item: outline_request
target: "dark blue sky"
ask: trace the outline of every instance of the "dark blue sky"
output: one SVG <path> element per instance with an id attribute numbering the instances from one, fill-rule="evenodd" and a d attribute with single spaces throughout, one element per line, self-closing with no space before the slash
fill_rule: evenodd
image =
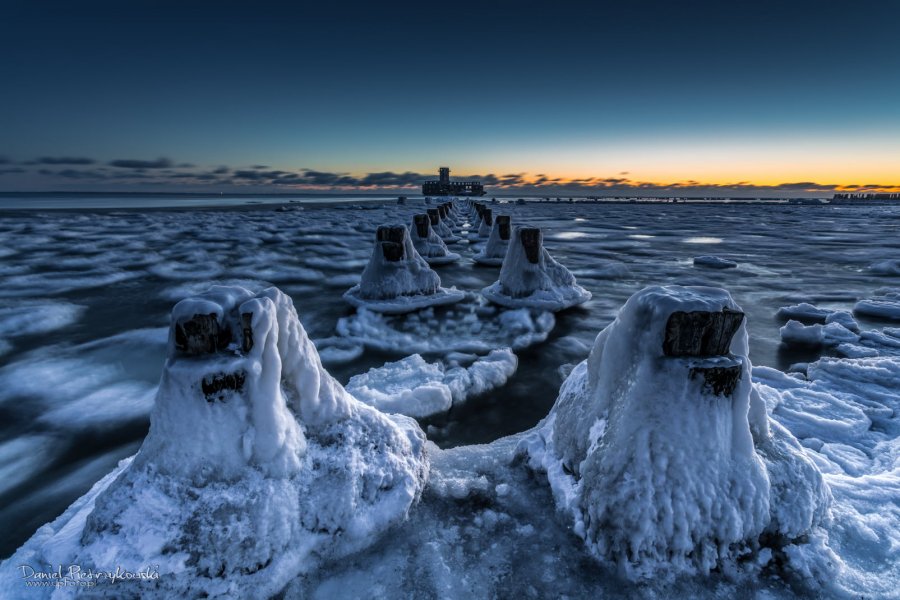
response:
<path id="1" fill-rule="evenodd" d="M 567 2 L 423 3 L 361 3 L 143 2 L 5 2 L 0 20 L 0 160 L 0 189 L 226 189 L 286 189 L 296 186 L 385 182 L 406 184 L 446 163 L 457 172 L 530 187 L 541 177 L 557 187 L 730 185 L 777 187 L 782 183 L 809 183 L 810 190 L 835 186 L 900 186 L 900 2 Z M 258 164 L 260 176 L 236 177 Z"/>

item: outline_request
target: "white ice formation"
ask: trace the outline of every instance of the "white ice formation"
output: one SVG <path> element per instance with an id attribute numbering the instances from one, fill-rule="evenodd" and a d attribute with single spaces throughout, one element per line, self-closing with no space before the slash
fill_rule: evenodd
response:
<path id="1" fill-rule="evenodd" d="M 110 597 L 269 597 L 319 565 L 368 546 L 388 528 L 404 520 L 423 489 L 429 469 L 424 434 L 414 421 L 404 416 L 387 416 L 355 399 L 323 369 L 315 349 L 301 325 L 291 300 L 275 287 L 255 295 L 240 287 L 213 287 L 205 294 L 179 302 L 173 311 L 165 363 L 148 434 L 138 454 L 124 461 L 51 523 L 39 529 L 3 566 L 78 565 L 83 571 L 121 569 L 131 573 L 157 573 L 156 579 L 118 581 L 107 589 Z M 18 597 L 22 590 L 21 578 L 10 575 L 0 580 L 0 597 Z M 28 597 L 51 597 L 54 587 L 27 589 Z"/>
<path id="2" fill-rule="evenodd" d="M 559 311 L 585 302 L 591 298 L 591 293 L 579 286 L 571 272 L 551 257 L 542 244 L 541 229 L 528 227 L 515 227 L 503 262 L 498 281 L 482 290 L 482 294 L 490 301 L 508 307 L 526 307 L 546 310 Z"/>
<path id="3" fill-rule="evenodd" d="M 592 554 L 633 580 L 668 578 L 681 574 L 708 573 L 717 568 L 730 573 L 766 560 L 774 548 L 804 541 L 826 517 L 831 495 L 818 470 L 788 431 L 767 417 L 766 406 L 751 381 L 747 333 L 742 312 L 726 291 L 714 288 L 669 286 L 647 288 L 631 297 L 614 322 L 598 335 L 589 358 L 577 366 L 564 383 L 550 415 L 519 444 L 531 467 L 546 474 L 558 505 Z"/>
<path id="4" fill-rule="evenodd" d="M 454 288 L 448 289 L 441 287 L 440 278 L 416 250 L 404 225 L 378 227 L 376 241 L 370 260 L 362 274 L 360 283 L 350 288 L 343 296 L 346 301 L 357 307 L 388 314 L 400 314 L 431 306 L 451 304 L 463 300 L 465 293 Z"/>
<path id="5" fill-rule="evenodd" d="M 419 254 L 430 265 L 439 265 L 448 264 L 459 260 L 460 255 L 449 251 L 445 243 L 432 229 L 429 218 L 427 214 L 415 214 L 413 218 L 410 234 L 413 244 Z"/>
<path id="6" fill-rule="evenodd" d="M 472 258 L 476 263 L 488 266 L 501 266 L 508 250 L 511 233 L 510 217 L 507 215 L 498 215 L 493 219 L 494 223 L 488 240 L 482 249 Z"/>
<path id="7" fill-rule="evenodd" d="M 462 404 L 469 398 L 501 386 L 514 374 L 517 366 L 517 357 L 509 348 L 491 351 L 487 356 L 477 358 L 469 367 L 457 366 L 446 367 L 440 362 L 428 363 L 418 354 L 414 354 L 399 361 L 388 363 L 351 378 L 346 388 L 355 397 L 386 413 L 400 413 L 417 419 L 447 412 L 454 406 Z"/>

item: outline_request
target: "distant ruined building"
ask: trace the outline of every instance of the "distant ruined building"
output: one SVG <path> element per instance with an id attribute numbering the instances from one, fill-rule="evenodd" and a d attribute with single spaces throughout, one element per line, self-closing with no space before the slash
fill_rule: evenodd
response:
<path id="1" fill-rule="evenodd" d="M 481 196 L 485 195 L 484 187 L 481 181 L 450 181 L 450 167 L 439 167 L 439 180 L 425 181 L 422 187 L 422 193 L 426 196 Z"/>

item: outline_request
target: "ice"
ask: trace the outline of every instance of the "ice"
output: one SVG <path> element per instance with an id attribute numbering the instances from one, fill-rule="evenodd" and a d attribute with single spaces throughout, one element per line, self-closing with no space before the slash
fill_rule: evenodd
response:
<path id="1" fill-rule="evenodd" d="M 546 474 L 557 504 L 592 554 L 631 579 L 672 578 L 676 575 L 750 569 L 764 535 L 776 535 L 796 542 L 819 526 L 825 516 L 830 495 L 818 472 L 786 429 L 768 422 L 764 403 L 751 383 L 744 316 L 726 291 L 713 288 L 649 287 L 631 297 L 613 323 L 599 334 L 589 357 L 565 381 L 550 415 L 519 444 L 531 467 Z"/>
<path id="2" fill-rule="evenodd" d="M 575 278 L 565 267 L 554 260 L 542 245 L 542 237 L 540 229 L 532 228 L 514 227 L 506 256 L 503 263 L 498 281 L 482 290 L 482 294 L 490 301 L 501 305 L 515 308 L 526 307 L 558 311 L 583 303 L 591 298 L 591 294 L 576 283 Z"/>
<path id="3" fill-rule="evenodd" d="M 448 225 L 441 217 L 439 208 L 429 208 L 426 212 L 429 217 L 431 227 L 440 238 L 446 243 L 454 243 L 460 240 L 459 236 L 455 235 Z"/>
<path id="4" fill-rule="evenodd" d="M 883 290 L 883 294 L 871 298 L 858 301 L 854 307 L 853 312 L 859 315 L 884 319 L 900 321 L 900 291 L 890 290 Z"/>
<path id="5" fill-rule="evenodd" d="M 150 431 L 139 452 L 104 478 L 54 522 L 43 527 L 1 566 L 0 596 L 11 597 L 21 590 L 22 581 L 12 572 L 21 565 L 78 565 L 83 569 L 108 569 L 112 564 L 134 572 L 152 567 L 161 575 L 155 581 L 117 582 L 117 595 L 268 597 L 324 559 L 332 560 L 370 545 L 382 533 L 403 520 L 420 495 L 429 469 L 423 434 L 414 421 L 399 415 L 389 417 L 355 400 L 325 371 L 288 298 L 274 287 L 255 295 L 246 289 L 217 287 L 202 296 L 181 301 L 173 311 L 168 355 L 152 415 Z M 50 597 L 53 588 L 32 590 L 39 597 Z"/>
<path id="6" fill-rule="evenodd" d="M 460 255 L 449 251 L 446 245 L 431 227 L 430 220 L 427 214 L 415 214 L 410 230 L 410 236 L 416 250 L 429 265 L 441 265 L 459 261 Z"/>
<path id="7" fill-rule="evenodd" d="M 789 320 L 780 330 L 782 341 L 787 344 L 834 347 L 844 343 L 853 343 L 859 341 L 859 335 L 848 329 L 840 323 L 832 322 L 825 325 L 817 324 L 806 326 L 795 320 Z"/>
<path id="8" fill-rule="evenodd" d="M 452 407 L 463 403 L 467 398 L 481 394 L 503 385 L 516 370 L 517 358 L 510 349 L 498 349 L 481 358 L 477 358 L 468 368 L 458 366 L 447 368 L 441 362 L 428 363 L 418 354 L 371 369 L 366 373 L 352 377 L 346 388 L 352 395 L 383 412 L 403 414 L 415 418 L 424 418 L 449 411 Z"/>
<path id="9" fill-rule="evenodd" d="M 732 260 L 712 255 L 705 255 L 692 258 L 694 266 L 704 267 L 718 269 L 736 268 L 738 264 Z"/>
<path id="10" fill-rule="evenodd" d="M 777 313 L 778 318 L 787 320 L 791 319 L 803 322 L 813 322 L 824 323 L 827 317 L 835 311 L 822 308 L 804 302 L 798 304 L 780 308 Z"/>
<path id="11" fill-rule="evenodd" d="M 336 328 L 338 336 L 369 348 L 406 355 L 410 353 L 429 354 L 445 354 L 453 352 L 467 352 L 486 354 L 496 348 L 509 347 L 516 351 L 544 341 L 555 325 L 555 318 L 551 312 L 526 309 L 498 310 L 467 302 L 443 310 L 439 319 L 432 308 L 411 315 L 389 316 L 362 309 L 355 315 L 339 319 Z"/>
<path id="12" fill-rule="evenodd" d="M 488 240 L 484 246 L 473 258 L 476 263 L 488 266 L 501 266 L 506 255 L 511 237 L 511 233 L 510 217 L 505 215 L 497 215 L 494 221 Z"/>
<path id="13" fill-rule="evenodd" d="M 463 299 L 464 293 L 454 288 L 448 289 L 442 287 L 440 278 L 414 248 L 406 226 L 379 226 L 371 258 L 363 273 L 359 284 L 352 287 L 344 295 L 344 299 L 356 307 L 387 314 L 401 314 L 428 307 L 455 303 Z"/>

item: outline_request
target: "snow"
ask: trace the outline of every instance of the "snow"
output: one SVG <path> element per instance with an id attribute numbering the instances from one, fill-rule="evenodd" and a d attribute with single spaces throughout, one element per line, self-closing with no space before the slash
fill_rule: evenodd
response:
<path id="1" fill-rule="evenodd" d="M 705 255 L 692 258 L 694 266 L 718 269 L 737 268 L 738 263 L 728 259 L 712 255 Z"/>
<path id="2" fill-rule="evenodd" d="M 508 307 L 528 307 L 546 310 L 559 311 L 585 302 L 591 298 L 591 294 L 576 283 L 575 278 L 565 267 L 553 259 L 542 245 L 540 230 L 528 229 L 519 226 L 514 228 L 498 281 L 482 290 L 482 294 L 490 301 Z M 536 238 L 536 247 L 530 260 L 521 236 L 524 229 L 531 238 Z"/>
<path id="3" fill-rule="evenodd" d="M 746 327 L 742 321 L 731 343 L 730 353 L 719 356 L 680 357 L 664 355 L 665 328 L 672 313 L 741 311 L 726 291 L 713 288 L 668 286 L 647 288 L 631 297 L 613 323 L 598 335 L 590 355 L 567 379 L 549 416 L 520 442 L 520 451 L 536 471 L 545 473 L 557 505 L 594 557 L 632 580 L 648 580 L 724 569 L 727 573 L 753 568 L 746 558 L 754 556 L 766 532 L 795 541 L 814 532 L 825 516 L 830 495 L 818 472 L 786 429 L 768 422 L 764 403 L 751 384 Z M 731 394 L 706 386 L 696 369 L 739 368 L 739 377 Z"/>
<path id="4" fill-rule="evenodd" d="M 476 359 L 468 368 L 459 366 L 447 368 L 440 362 L 428 363 L 418 353 L 371 370 L 366 373 L 352 377 L 346 388 L 354 397 L 386 413 L 397 413 L 416 418 L 424 418 L 449 411 L 452 407 L 462 404 L 467 398 L 481 394 L 503 385 L 516 372 L 517 358 L 509 348 L 490 351 L 488 355 Z"/>
<path id="5" fill-rule="evenodd" d="M 119 465 L 56 520 L 42 528 L 2 565 L 1 595 L 12 597 L 23 584 L 11 571 L 21 565 L 76 564 L 83 568 L 108 569 L 112 564 L 135 572 L 153 566 L 161 576 L 152 582 L 118 582 L 117 594 L 153 592 L 158 595 L 271 596 L 326 557 L 330 559 L 365 548 L 387 529 L 403 520 L 420 495 L 429 468 L 423 433 L 413 421 L 400 415 L 389 417 L 356 401 L 324 370 L 287 297 L 274 287 L 255 295 L 246 289 L 218 287 L 199 297 L 182 300 L 173 311 L 168 355 L 152 415 L 150 431 L 139 452 Z M 198 339 L 191 329 L 194 315 L 214 315 L 218 334 L 211 338 L 228 344 L 214 353 L 194 352 L 186 341 Z M 232 385 L 210 392 L 198 384 L 231 375 Z M 47 598 L 53 588 L 28 591 Z"/>
<path id="6" fill-rule="evenodd" d="M 454 288 L 442 288 L 440 278 L 417 252 L 404 225 L 379 227 L 379 235 L 385 239 L 377 239 L 369 262 L 362 274 L 360 283 L 350 288 L 343 296 L 353 306 L 387 314 L 400 314 L 428 307 L 455 303 L 463 299 L 464 293 Z M 394 261 L 389 258 L 390 252 L 395 252 Z M 386 236 L 395 236 L 397 240 L 393 241 Z"/>

